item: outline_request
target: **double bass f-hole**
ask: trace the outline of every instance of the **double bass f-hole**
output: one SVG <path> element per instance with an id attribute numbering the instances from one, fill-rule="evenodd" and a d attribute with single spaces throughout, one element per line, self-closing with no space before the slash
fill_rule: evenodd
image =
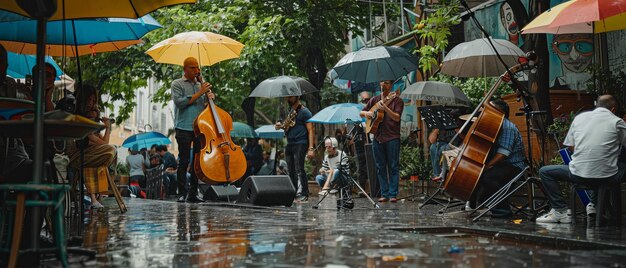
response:
<path id="1" fill-rule="evenodd" d="M 199 114 L 194 123 L 194 133 L 199 138 L 201 147 L 194 156 L 194 171 L 198 178 L 203 181 L 210 184 L 215 184 L 230 183 L 240 179 L 245 173 L 247 167 L 247 163 L 243 152 L 240 147 L 233 142 L 230 133 L 233 127 L 232 117 L 225 111 L 216 106 L 212 99 L 209 99 L 207 107 Z M 201 81 L 199 75 L 197 80 Z"/>

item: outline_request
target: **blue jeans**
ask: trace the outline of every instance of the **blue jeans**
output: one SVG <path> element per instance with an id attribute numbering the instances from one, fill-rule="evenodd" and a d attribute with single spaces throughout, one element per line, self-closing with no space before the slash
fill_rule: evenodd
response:
<path id="1" fill-rule="evenodd" d="M 395 139 L 382 144 L 381 144 L 376 140 L 373 141 L 373 151 L 376 164 L 376 169 L 377 177 L 379 181 L 381 190 L 381 196 L 387 198 L 394 198 L 398 195 L 399 173 L 399 169 L 400 141 L 399 139 Z"/>
<path id="2" fill-rule="evenodd" d="M 576 184 L 580 184 L 595 188 L 599 186 L 599 183 L 606 182 L 613 180 L 618 180 L 619 171 L 616 175 L 606 178 L 584 178 L 570 173 L 568 165 L 548 165 L 550 166 L 545 166 L 539 169 L 539 173 L 544 189 L 553 209 L 563 209 L 567 208 L 567 204 L 562 195 L 559 183 L 559 181 L 565 181 Z M 591 198 L 592 203 L 597 204 L 597 197 L 594 190 L 589 198 Z"/>
<path id="3" fill-rule="evenodd" d="M 324 187 L 325 184 L 328 176 L 327 175 L 326 173 L 318 175 L 315 178 L 319 186 Z M 338 181 L 336 181 L 340 172 L 339 171 L 338 169 L 334 169 L 333 176 L 330 187 L 332 188 L 332 184 L 336 183 Z"/>
<path id="4" fill-rule="evenodd" d="M 429 149 L 430 154 L 430 158 L 433 168 L 433 176 L 439 176 L 441 173 L 441 168 L 440 164 L 441 156 L 442 152 L 448 148 L 447 144 L 449 143 L 439 141 L 432 144 L 431 145 Z"/>
<path id="5" fill-rule="evenodd" d="M 304 167 L 304 163 L 307 152 L 307 144 L 288 144 L 285 150 L 286 161 L 288 166 L 289 176 L 294 187 L 297 192 L 298 186 L 298 180 L 302 187 L 301 196 L 308 196 L 309 194 L 308 183 L 306 173 Z"/>

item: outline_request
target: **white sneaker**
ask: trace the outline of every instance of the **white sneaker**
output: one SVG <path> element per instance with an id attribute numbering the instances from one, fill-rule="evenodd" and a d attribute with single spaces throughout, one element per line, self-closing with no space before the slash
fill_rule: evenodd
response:
<path id="1" fill-rule="evenodd" d="M 596 208 L 594 203 L 588 203 L 586 207 L 586 212 L 587 216 L 591 217 L 595 217 L 596 213 Z"/>
<path id="2" fill-rule="evenodd" d="M 571 215 L 566 212 L 565 213 L 561 213 L 555 210 L 556 209 L 551 209 L 551 211 L 544 215 L 537 218 L 536 221 L 538 223 L 571 223 L 572 219 Z"/>
<path id="3" fill-rule="evenodd" d="M 331 194 L 335 194 L 339 191 L 336 189 L 331 189 L 329 193 Z"/>
<path id="4" fill-rule="evenodd" d="M 463 210 L 468 211 L 472 210 L 474 209 L 470 206 L 470 202 L 468 200 L 465 205 L 465 209 Z"/>
<path id="5" fill-rule="evenodd" d="M 322 195 L 320 196 L 326 195 L 328 191 L 327 190 L 323 190 L 319 192 L 318 191 L 318 195 Z"/>

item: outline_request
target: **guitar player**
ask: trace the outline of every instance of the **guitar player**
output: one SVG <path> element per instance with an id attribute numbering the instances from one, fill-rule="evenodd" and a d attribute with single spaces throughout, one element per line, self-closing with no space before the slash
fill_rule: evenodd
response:
<path id="1" fill-rule="evenodd" d="M 394 93 L 390 93 L 394 82 L 391 80 L 380 81 L 382 94 L 374 97 L 369 101 L 360 113 L 360 116 L 369 120 L 382 117 L 382 119 L 370 134 L 374 134 L 375 138 L 372 145 L 376 166 L 376 173 L 380 184 L 381 192 L 381 198 L 377 201 L 382 202 L 397 202 L 399 174 L 400 136 L 400 120 L 404 107 L 404 102 Z"/>

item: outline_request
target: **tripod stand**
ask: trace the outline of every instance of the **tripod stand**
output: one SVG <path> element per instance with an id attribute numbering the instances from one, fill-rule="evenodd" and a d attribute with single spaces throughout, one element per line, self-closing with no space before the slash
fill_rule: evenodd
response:
<path id="1" fill-rule="evenodd" d="M 350 209 L 354 208 L 354 201 L 352 198 L 352 185 L 356 186 L 360 191 L 370 202 L 375 208 L 381 208 L 366 192 L 361 186 L 349 173 L 346 169 L 347 167 L 342 164 L 342 160 L 345 155 L 344 149 L 346 148 L 346 143 L 358 134 L 358 131 L 363 129 L 360 122 L 353 122 L 354 126 L 346 136 L 346 138 L 342 144 L 340 152 L 338 153 L 339 161 L 336 167 L 331 167 L 333 170 L 327 179 L 331 181 L 331 188 L 335 186 L 339 188 L 339 198 L 337 201 L 337 209 Z M 328 195 L 330 191 L 326 191 L 322 197 L 313 207 L 314 209 L 318 209 L 320 204 Z"/>

